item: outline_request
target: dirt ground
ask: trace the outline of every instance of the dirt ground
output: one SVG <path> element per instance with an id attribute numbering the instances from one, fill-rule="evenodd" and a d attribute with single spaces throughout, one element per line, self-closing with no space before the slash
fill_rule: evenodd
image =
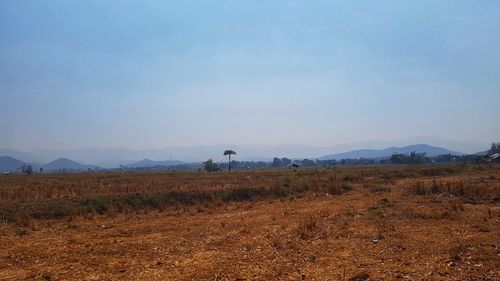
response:
<path id="1" fill-rule="evenodd" d="M 10 223 L 0 224 L 0 280 L 281 280 L 500 280 L 500 205 L 498 201 L 470 202 L 449 194 L 416 195 L 408 192 L 411 180 L 401 179 L 383 188 L 370 189 L 359 186 L 337 197 L 326 193 L 306 193 L 298 196 L 211 205 L 185 206 L 163 211 L 139 211 L 127 214 L 121 213 L 47 221 L 39 221 L 23 227 Z M 500 182 L 500 175 L 476 175 L 476 180 L 495 187 L 497 193 Z M 449 180 L 457 180 L 456 174 Z"/>

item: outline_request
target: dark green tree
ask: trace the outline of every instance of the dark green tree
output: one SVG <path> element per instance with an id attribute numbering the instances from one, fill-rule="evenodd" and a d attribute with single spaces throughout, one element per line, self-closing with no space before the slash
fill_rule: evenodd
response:
<path id="1" fill-rule="evenodd" d="M 287 166 L 291 165 L 292 161 L 289 159 L 285 157 L 286 158 L 282 158 L 281 161 L 283 165 L 283 166 Z"/>
<path id="2" fill-rule="evenodd" d="M 272 167 L 279 167 L 283 166 L 282 160 L 276 157 L 273 158 Z"/>
<path id="3" fill-rule="evenodd" d="M 211 159 L 207 160 L 208 161 L 203 162 L 203 166 L 206 171 L 209 172 L 213 172 L 218 171 L 220 170 L 217 164 Z"/>
<path id="4" fill-rule="evenodd" d="M 316 165 L 315 161 L 308 159 L 304 159 L 300 162 L 301 166 L 306 167 L 312 167 L 316 166 Z"/>

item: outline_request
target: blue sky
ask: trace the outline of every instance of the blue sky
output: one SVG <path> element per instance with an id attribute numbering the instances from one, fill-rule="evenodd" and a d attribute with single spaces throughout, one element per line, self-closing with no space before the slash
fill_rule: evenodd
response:
<path id="1" fill-rule="evenodd" d="M 173 145 L 218 144 L 295 144 L 331 145 L 377 139 L 391 140 L 420 135 L 429 135 L 456 140 L 489 142 L 500 139 L 500 1 L 236 1 L 38 1 L 4 0 L 0 2 L 0 146 L 14 149 L 102 147 L 157 148 Z"/>

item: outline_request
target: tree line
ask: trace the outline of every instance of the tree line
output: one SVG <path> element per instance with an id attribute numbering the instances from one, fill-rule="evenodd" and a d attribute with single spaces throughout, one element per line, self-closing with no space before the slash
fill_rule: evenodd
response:
<path id="1" fill-rule="evenodd" d="M 477 154 L 465 155 L 458 155 L 446 154 L 435 156 L 429 156 L 425 153 L 412 152 L 407 154 L 394 154 L 388 158 L 380 159 L 368 159 L 368 158 L 332 160 L 307 159 L 293 160 L 285 157 L 283 158 L 274 157 L 271 162 L 259 161 L 231 161 L 230 156 L 237 153 L 232 150 L 227 150 L 223 154 L 230 157 L 228 163 L 217 163 L 210 159 L 202 163 L 202 168 L 207 171 L 211 172 L 229 169 L 250 169 L 269 168 L 300 167 L 319 167 L 343 165 L 362 165 L 385 164 L 414 164 L 437 163 L 479 163 L 484 162 L 487 156 L 492 155 L 496 153 L 500 153 L 500 143 L 492 143 L 491 148 L 486 152 L 486 156 Z"/>

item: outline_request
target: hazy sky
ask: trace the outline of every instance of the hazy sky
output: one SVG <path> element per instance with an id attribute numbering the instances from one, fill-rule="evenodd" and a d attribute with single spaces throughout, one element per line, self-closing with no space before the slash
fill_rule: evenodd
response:
<path id="1" fill-rule="evenodd" d="M 14 149 L 100 147 L 158 148 L 173 145 L 213 144 L 303 144 L 330 145 L 376 139 L 392 140 L 419 135 L 432 135 L 455 140 L 500 141 L 500 1 L 446 0 L 412 1 L 240 1 L 236 0 L 202 1 L 65 1 L 39 1 L 1 0 L 0 8 L 0 146 Z"/>

